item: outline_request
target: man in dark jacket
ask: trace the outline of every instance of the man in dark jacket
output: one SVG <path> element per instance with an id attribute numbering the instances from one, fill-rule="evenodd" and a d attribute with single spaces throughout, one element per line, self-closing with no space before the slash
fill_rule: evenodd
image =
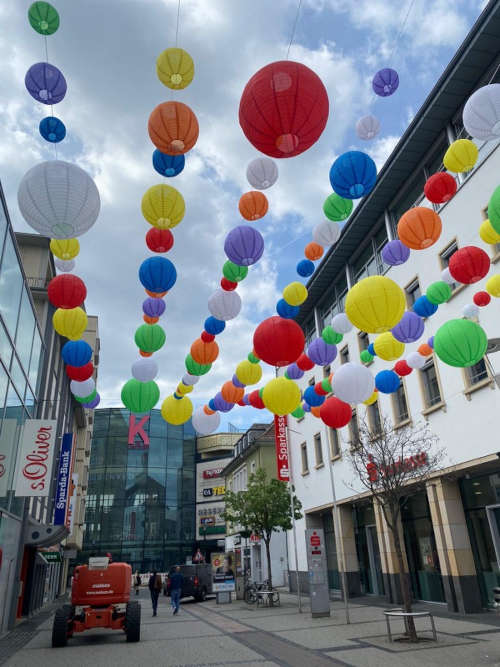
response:
<path id="1" fill-rule="evenodd" d="M 173 615 L 177 614 L 179 610 L 181 594 L 182 594 L 183 576 L 180 572 L 180 566 L 176 566 L 175 571 L 170 576 L 170 588 L 171 602 L 173 609 Z"/>
<path id="2" fill-rule="evenodd" d="M 153 616 L 157 616 L 157 610 L 158 600 L 161 589 L 161 578 L 155 570 L 150 577 L 148 585 L 150 591 L 153 611 Z"/>

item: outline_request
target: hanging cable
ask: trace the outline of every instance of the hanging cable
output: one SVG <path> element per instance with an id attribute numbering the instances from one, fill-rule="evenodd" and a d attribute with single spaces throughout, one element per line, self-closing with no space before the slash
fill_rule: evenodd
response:
<path id="1" fill-rule="evenodd" d="M 302 1 L 303 0 L 299 0 L 296 14 L 289 43 L 287 49 L 286 60 L 288 60 L 291 47 L 295 34 L 298 22 Z"/>
<path id="2" fill-rule="evenodd" d="M 177 48 L 178 44 L 179 23 L 180 21 L 180 10 L 181 0 L 178 0 L 177 16 L 176 27 L 175 47 Z"/>

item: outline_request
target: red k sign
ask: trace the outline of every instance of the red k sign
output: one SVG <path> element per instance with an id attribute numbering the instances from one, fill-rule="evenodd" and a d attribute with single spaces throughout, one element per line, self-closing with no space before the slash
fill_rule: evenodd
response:
<path id="1" fill-rule="evenodd" d="M 290 481 L 289 470 L 288 444 L 287 442 L 287 415 L 281 416 L 275 415 L 274 419 L 275 425 L 275 435 L 276 455 L 278 479 L 282 481 Z"/>
<path id="2" fill-rule="evenodd" d="M 56 439 L 56 420 L 27 420 L 24 425 L 20 442 L 17 463 L 17 472 L 15 490 L 15 496 L 48 496 L 50 491 L 50 484 L 52 477 L 52 468 Z"/>
<path id="3" fill-rule="evenodd" d="M 144 416 L 137 424 L 135 415 L 130 415 L 129 420 L 129 424 L 128 441 L 129 449 L 149 449 L 150 441 L 148 436 L 143 428 L 149 419 L 149 415 Z M 142 441 L 142 443 L 136 441 L 136 435 L 138 435 Z"/>

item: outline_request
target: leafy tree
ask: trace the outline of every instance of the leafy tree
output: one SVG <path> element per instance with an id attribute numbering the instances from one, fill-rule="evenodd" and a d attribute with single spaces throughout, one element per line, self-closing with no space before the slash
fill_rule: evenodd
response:
<path id="1" fill-rule="evenodd" d="M 225 510 L 222 517 L 228 522 L 245 527 L 263 539 L 265 544 L 270 588 L 272 588 L 272 578 L 270 548 L 271 539 L 273 532 L 282 530 L 286 531 L 292 529 L 292 511 L 289 492 L 287 484 L 274 478 L 268 478 L 265 469 L 259 468 L 256 473 L 250 475 L 247 490 L 238 492 L 226 491 L 225 496 Z M 299 519 L 303 516 L 300 511 L 302 506 L 299 500 L 294 496 L 294 507 L 295 519 Z"/>

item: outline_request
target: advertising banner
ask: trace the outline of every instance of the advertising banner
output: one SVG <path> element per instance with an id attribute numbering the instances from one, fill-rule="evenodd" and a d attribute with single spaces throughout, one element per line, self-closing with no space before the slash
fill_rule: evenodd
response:
<path id="1" fill-rule="evenodd" d="M 287 416 L 274 415 L 275 427 L 275 436 L 276 454 L 278 478 L 279 480 L 287 482 L 290 480 L 289 473 L 288 445 L 287 440 Z"/>
<path id="2" fill-rule="evenodd" d="M 53 462 L 56 443 L 56 420 L 27 420 L 24 425 L 19 445 L 19 450 L 17 462 L 17 471 L 15 489 L 15 495 L 25 497 L 49 496 Z"/>
<path id="3" fill-rule="evenodd" d="M 232 568 L 232 559 L 230 555 L 222 553 L 211 553 L 211 560 L 213 576 L 213 592 L 231 592 L 235 590 L 235 585 L 234 572 Z"/>
<path id="4" fill-rule="evenodd" d="M 66 521 L 66 526 L 68 527 L 70 536 L 73 532 L 74 523 L 76 504 L 76 488 L 78 484 L 78 474 L 72 474 L 71 480 L 70 497 L 69 495 L 68 511 Z"/>
<path id="5" fill-rule="evenodd" d="M 54 515 L 54 525 L 65 525 L 67 517 L 70 486 L 74 457 L 74 452 L 76 448 L 73 445 L 73 433 L 65 433 L 62 438 L 62 442 L 59 463 L 59 467 L 56 491 L 56 495 Z"/>

